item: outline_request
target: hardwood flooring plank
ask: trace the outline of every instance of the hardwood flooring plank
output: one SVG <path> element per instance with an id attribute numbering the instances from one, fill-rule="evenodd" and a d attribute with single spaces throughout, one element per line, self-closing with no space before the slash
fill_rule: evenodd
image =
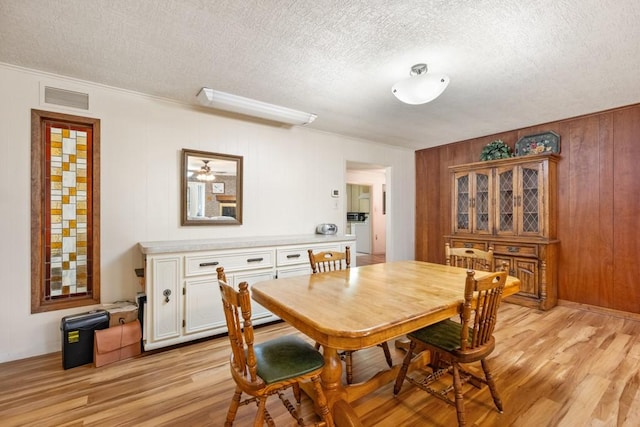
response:
<path id="1" fill-rule="evenodd" d="M 505 410 L 503 414 L 497 413 L 487 389 L 476 390 L 472 386 L 465 396 L 467 420 L 469 426 L 581 426 L 634 427 L 640 425 L 640 332 L 640 321 L 615 313 L 599 312 L 583 306 L 559 306 L 546 312 L 506 303 L 500 307 L 500 316 L 495 334 L 498 345 L 489 359 Z M 0 425 L 4 426 L 217 426 L 224 419 L 235 386 L 228 369 L 229 345 L 226 336 L 148 352 L 138 357 L 98 368 L 87 365 L 63 371 L 60 353 L 0 364 Z M 447 426 L 456 425 L 456 410 L 405 382 L 399 396 L 393 397 L 393 385 L 389 384 L 354 402 L 354 409 L 366 426 L 406 427 L 420 425 Z M 386 367 L 382 351 L 377 347 L 360 350 L 354 354 L 354 378 L 356 382 L 367 378 Z M 284 322 L 256 329 L 256 341 L 260 342 L 285 334 L 297 334 L 310 341 Z M 269 399 L 268 408 L 278 426 L 292 426 L 292 419 L 277 399 Z M 251 425 L 256 407 L 249 405 L 240 407 L 235 426 Z M 310 400 L 305 395 L 298 410 L 307 421 L 317 420 Z M 393 362 L 400 364 L 405 353 L 390 344 Z"/>
<path id="2" fill-rule="evenodd" d="M 624 385 L 619 400 L 619 409 L 616 422 L 619 425 L 624 425 L 625 421 L 627 421 L 633 413 L 638 421 L 635 425 L 640 425 L 640 418 L 638 408 L 633 406 L 635 401 L 636 405 L 640 395 L 640 372 L 638 366 L 635 369 L 635 374 L 631 375 Z"/>
<path id="3" fill-rule="evenodd" d="M 515 418 L 513 425 L 516 425 L 522 427 L 539 427 L 556 425 L 557 420 L 550 419 L 549 414 L 557 414 L 561 409 L 561 404 L 543 396 L 540 396 L 539 398 L 532 402 L 531 406 L 519 416 Z"/>
<path id="4" fill-rule="evenodd" d="M 606 379 L 596 375 L 589 374 L 584 380 L 580 382 L 577 393 L 573 395 L 573 400 L 569 409 L 561 419 L 558 424 L 559 427 L 572 427 L 580 425 L 588 425 L 593 421 L 598 421 L 593 416 L 593 410 L 600 399 L 610 385 L 610 381 Z"/>

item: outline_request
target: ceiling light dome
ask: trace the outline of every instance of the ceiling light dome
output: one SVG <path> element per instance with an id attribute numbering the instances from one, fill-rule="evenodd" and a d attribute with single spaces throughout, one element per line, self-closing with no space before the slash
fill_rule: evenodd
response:
<path id="1" fill-rule="evenodd" d="M 392 93 L 401 101 L 405 103 L 414 105 L 427 103 L 437 98 L 445 90 L 449 83 L 449 77 L 445 75 L 427 75 L 427 64 L 421 63 L 411 67 L 410 77 L 400 81 L 392 86 Z"/>

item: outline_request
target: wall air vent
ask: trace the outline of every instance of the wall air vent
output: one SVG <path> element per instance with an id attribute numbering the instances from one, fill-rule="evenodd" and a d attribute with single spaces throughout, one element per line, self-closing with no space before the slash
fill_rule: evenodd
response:
<path id="1" fill-rule="evenodd" d="M 44 86 L 44 102 L 48 104 L 52 104 L 86 110 L 89 110 L 89 95 L 90 94 L 47 86 Z"/>

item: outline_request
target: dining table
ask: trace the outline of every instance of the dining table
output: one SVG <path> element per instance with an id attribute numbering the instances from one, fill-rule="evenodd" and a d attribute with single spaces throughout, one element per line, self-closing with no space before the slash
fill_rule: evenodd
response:
<path id="1" fill-rule="evenodd" d="M 467 269 L 414 260 L 405 260 L 362 266 L 327 272 L 274 279 L 255 283 L 252 287 L 252 299 L 322 346 L 325 364 L 321 376 L 321 384 L 337 426 L 354 426 L 361 425 L 350 403 L 393 381 L 399 369 L 398 363 L 389 369 L 382 370 L 366 381 L 352 384 L 343 383 L 339 351 L 363 349 L 402 337 L 408 333 L 449 318 L 459 315 L 464 298 L 464 291 Z M 514 294 L 519 290 L 520 279 L 508 275 L 502 297 Z M 412 360 L 411 370 L 429 363 L 429 352 L 424 352 Z M 474 275 L 478 278 L 491 273 L 477 270 Z M 313 398 L 313 392 L 303 385 L 304 390 Z"/>

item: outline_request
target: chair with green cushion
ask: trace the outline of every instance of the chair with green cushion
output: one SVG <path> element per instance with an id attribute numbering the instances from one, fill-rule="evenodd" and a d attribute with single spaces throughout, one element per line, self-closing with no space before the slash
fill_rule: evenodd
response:
<path id="1" fill-rule="evenodd" d="M 495 405 L 502 414 L 502 403 L 498 393 L 486 359 L 495 348 L 495 340 L 492 334 L 496 325 L 497 313 L 506 280 L 507 271 L 491 273 L 478 272 L 479 279 L 475 277 L 476 272 L 468 269 L 465 285 L 464 302 L 461 307 L 461 323 L 448 319 L 413 332 L 408 335 L 410 346 L 396 380 L 393 393 L 398 396 L 404 380 L 456 407 L 459 426 L 465 426 L 465 419 L 463 395 L 463 385 L 468 382 L 478 388 L 484 383 L 488 385 Z M 428 351 L 436 355 L 437 362 L 430 364 L 431 372 L 424 376 L 407 375 L 407 371 L 416 351 L 420 352 Z M 462 369 L 460 365 L 480 361 L 484 374 L 484 379 Z M 448 373 L 453 376 L 453 385 L 439 391 L 430 386 Z M 454 395 L 453 399 L 448 395 L 452 390 Z"/>
<path id="2" fill-rule="evenodd" d="M 254 334 L 251 318 L 251 302 L 247 282 L 240 283 L 238 292 L 226 283 L 226 276 L 222 268 L 218 268 L 218 282 L 221 294 L 231 347 L 230 368 L 232 376 L 237 385 L 229 407 L 224 427 L 232 426 L 239 406 L 255 402 L 258 408 L 253 424 L 254 427 L 262 426 L 266 421 L 269 426 L 274 425 L 273 419 L 266 408 L 266 399 L 275 393 L 299 424 L 303 426 L 303 420 L 283 392 L 291 387 L 295 398 L 299 404 L 301 397 L 300 382 L 308 380 L 312 382 L 316 397 L 316 407 L 326 426 L 334 426 L 333 420 L 328 408 L 326 399 L 320 384 L 320 374 L 324 365 L 323 356 L 313 346 L 297 336 L 284 336 L 260 343 L 254 344 Z M 248 394 L 248 398 L 242 400 L 242 393 Z"/>

